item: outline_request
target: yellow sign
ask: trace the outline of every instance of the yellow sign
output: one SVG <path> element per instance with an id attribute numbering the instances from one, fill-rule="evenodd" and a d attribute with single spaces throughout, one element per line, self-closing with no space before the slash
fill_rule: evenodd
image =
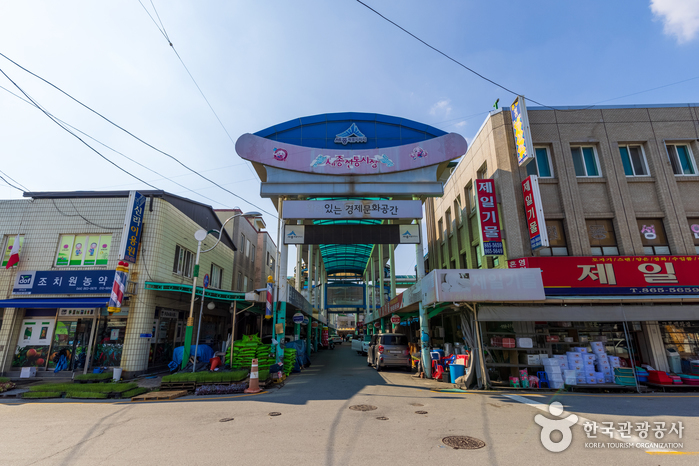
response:
<path id="1" fill-rule="evenodd" d="M 1 266 L 5 268 L 9 260 L 10 255 L 16 236 L 12 236 L 8 238 L 6 247 L 4 253 L 4 255 Z M 19 253 L 21 254 L 23 243 L 24 237 L 20 235 L 20 246 Z"/>

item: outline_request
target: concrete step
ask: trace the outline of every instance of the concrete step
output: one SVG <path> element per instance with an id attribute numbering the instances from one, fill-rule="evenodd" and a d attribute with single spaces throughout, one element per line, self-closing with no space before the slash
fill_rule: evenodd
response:
<path id="1" fill-rule="evenodd" d="M 52 371 L 36 371 L 36 377 L 26 378 L 20 379 L 21 371 L 9 371 L 4 374 L 4 377 L 9 377 L 13 382 L 24 381 L 61 382 L 60 383 L 72 382 L 73 378 L 73 372 L 63 371 L 56 373 Z"/>

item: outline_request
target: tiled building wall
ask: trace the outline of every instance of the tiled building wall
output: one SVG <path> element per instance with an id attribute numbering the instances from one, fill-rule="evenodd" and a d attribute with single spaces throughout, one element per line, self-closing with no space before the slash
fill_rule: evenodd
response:
<path id="1" fill-rule="evenodd" d="M 255 262 L 260 261 L 261 253 L 259 250 L 257 237 L 258 233 L 254 226 L 245 218 L 239 216 L 228 222 L 226 229 L 233 241 L 237 249 L 233 267 L 232 282 L 232 289 L 236 291 L 251 291 L 254 287 L 256 274 L 255 267 Z M 217 210 L 216 212 L 222 222 L 231 217 L 243 211 L 232 209 L 234 210 Z M 251 246 L 255 246 L 255 260 L 253 261 L 250 252 L 246 257 L 246 244 L 241 240 L 244 234 L 246 241 L 250 241 Z M 246 289 L 244 281 L 239 286 L 239 273 L 248 278 L 248 284 Z"/>
<path id="2" fill-rule="evenodd" d="M 130 279 L 138 282 L 137 286 L 138 294 L 130 299 L 130 313 L 127 325 L 121 367 L 126 371 L 145 371 L 150 347 L 150 339 L 139 338 L 141 333 L 151 333 L 156 306 L 182 311 L 189 311 L 191 295 L 172 292 L 161 292 L 145 290 L 145 281 L 165 283 L 192 284 L 193 279 L 173 273 L 176 245 L 185 248 L 196 254 L 197 244 L 193 234 L 202 227 L 163 199 L 155 198 L 152 212 L 147 208 L 144 224 L 141 251 L 136 278 L 132 272 Z M 219 243 L 214 250 L 200 255 L 200 270 L 198 286 L 201 286 L 204 275 L 211 272 L 211 263 L 223 268 L 222 289 L 229 290 L 232 276 L 234 252 L 223 243 Z M 209 235 L 202 243 L 202 250 L 206 250 L 215 244 L 217 236 Z"/>
<path id="3" fill-rule="evenodd" d="M 6 238 L 20 233 L 25 235 L 19 265 L 9 270 L 0 269 L 0 299 L 11 298 L 16 272 L 26 270 L 55 270 L 55 260 L 61 234 L 113 234 L 108 264 L 104 266 L 86 267 L 59 267 L 65 270 L 79 269 L 114 270 L 117 266 L 120 241 L 128 199 L 124 198 L 92 198 L 12 200 L 0 202 L 0 238 L 4 247 Z M 129 281 L 136 282 L 137 293 L 130 298 L 122 367 L 125 371 L 138 371 L 146 368 L 150 340 L 139 337 L 141 333 L 151 333 L 156 306 L 188 311 L 190 296 L 144 290 L 145 281 L 192 284 L 192 279 L 173 273 L 175 246 L 179 245 L 195 253 L 198 246 L 193 233 L 202 227 L 163 199 L 156 198 L 146 204 L 138 262 L 130 267 Z M 23 316 L 22 310 L 5 309 L 0 332 L 0 372 L 8 370 Z M 227 245 L 221 243 L 213 250 L 200 256 L 200 278 L 210 272 L 212 262 L 223 268 L 222 289 L 231 290 L 234 253 Z M 215 237 L 210 234 L 202 244 L 202 249 L 207 249 L 215 244 Z M 87 297 L 104 295 L 81 294 L 77 295 L 41 295 L 41 297 Z"/>
<path id="4" fill-rule="evenodd" d="M 643 255 L 643 247 L 636 220 L 648 218 L 662 219 L 667 235 L 671 253 L 675 255 L 695 254 L 693 238 L 688 226 L 687 217 L 699 217 L 699 176 L 677 176 L 673 173 L 665 147 L 665 143 L 681 143 L 689 146 L 697 166 L 699 151 L 699 109 L 695 105 L 663 108 L 609 108 L 578 110 L 530 109 L 528 113 L 534 146 L 548 148 L 553 172 L 553 178 L 539 178 L 545 218 L 563 220 L 569 255 L 574 256 L 592 255 L 586 229 L 586 219 L 613 219 L 619 252 L 623 255 Z M 490 114 L 468 151 L 447 182 L 444 197 L 428 200 L 428 233 L 430 268 L 452 268 L 459 263 L 457 256 L 472 249 L 457 246 L 452 237 L 448 239 L 447 214 L 456 220 L 454 202 L 459 194 L 465 207 L 466 187 L 476 179 L 478 170 L 486 165 L 486 177 L 495 179 L 507 255 L 514 258 L 532 255 L 525 225 L 521 183 L 527 176 L 526 168 L 516 166 L 509 109 Z M 626 144 L 642 146 L 651 176 L 641 177 L 626 177 L 618 147 Z M 571 150 L 574 145 L 593 146 L 599 159 L 600 177 L 576 177 Z M 467 244 L 477 242 L 477 228 L 458 229 Z M 473 267 L 472 255 L 467 254 L 466 261 L 469 268 Z M 484 266 L 492 265 L 483 259 Z"/>
<path id="5" fill-rule="evenodd" d="M 112 243 L 108 264 L 104 266 L 84 267 L 59 267 L 63 270 L 114 270 L 117 266 L 118 247 L 121 237 L 127 201 L 126 197 L 105 199 L 29 199 L 9 200 L 0 202 L 0 240 L 4 248 L 7 237 L 13 237 L 18 233 L 25 235 L 18 265 L 10 269 L 0 268 L 0 299 L 11 298 L 16 272 L 28 270 L 52 270 L 54 266 L 61 234 L 112 234 Z M 0 334 L 0 372 L 7 371 L 14 353 L 18 334 L 24 314 L 23 310 L 5 309 Z M 66 297 L 66 295 L 40 295 L 44 298 L 55 297 Z M 101 296 L 92 294 L 81 294 L 80 297 Z"/>

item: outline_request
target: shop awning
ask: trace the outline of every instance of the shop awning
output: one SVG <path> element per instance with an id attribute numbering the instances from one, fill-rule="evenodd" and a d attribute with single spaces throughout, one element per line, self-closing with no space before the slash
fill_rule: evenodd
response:
<path id="1" fill-rule="evenodd" d="M 109 300 L 108 296 L 101 298 L 27 298 L 0 300 L 0 308 L 23 308 L 27 309 L 38 308 L 99 308 L 106 307 Z"/>

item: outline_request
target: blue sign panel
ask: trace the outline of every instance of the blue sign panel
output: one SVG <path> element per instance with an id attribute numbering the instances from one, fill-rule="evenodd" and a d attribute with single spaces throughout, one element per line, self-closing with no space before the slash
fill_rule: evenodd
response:
<path id="1" fill-rule="evenodd" d="M 530 238 L 530 243 L 532 251 L 534 251 L 541 247 L 542 247 L 541 240 L 541 236 L 542 235 L 538 234 L 537 235 Z"/>
<path id="2" fill-rule="evenodd" d="M 203 281 L 203 285 L 205 289 L 208 288 L 210 282 L 209 279 L 209 275 L 207 274 L 205 274 Z"/>
<path id="3" fill-rule="evenodd" d="M 138 192 L 132 192 L 129 201 L 125 222 L 125 226 L 120 247 L 120 252 L 119 259 L 134 264 L 136 261 L 140 240 L 146 197 L 142 194 Z"/>
<path id="4" fill-rule="evenodd" d="M 142 333 L 144 334 L 140 334 L 140 338 L 152 338 L 152 334 L 148 333 Z"/>
<path id="5" fill-rule="evenodd" d="M 76 270 L 58 270 L 54 271 L 26 271 L 18 272 L 16 278 L 12 294 L 21 295 L 52 294 L 89 294 L 111 293 L 115 275 L 115 270 L 88 270 L 84 271 Z"/>
<path id="6" fill-rule="evenodd" d="M 483 246 L 483 255 L 504 255 L 503 242 L 484 242 L 482 246 Z"/>

